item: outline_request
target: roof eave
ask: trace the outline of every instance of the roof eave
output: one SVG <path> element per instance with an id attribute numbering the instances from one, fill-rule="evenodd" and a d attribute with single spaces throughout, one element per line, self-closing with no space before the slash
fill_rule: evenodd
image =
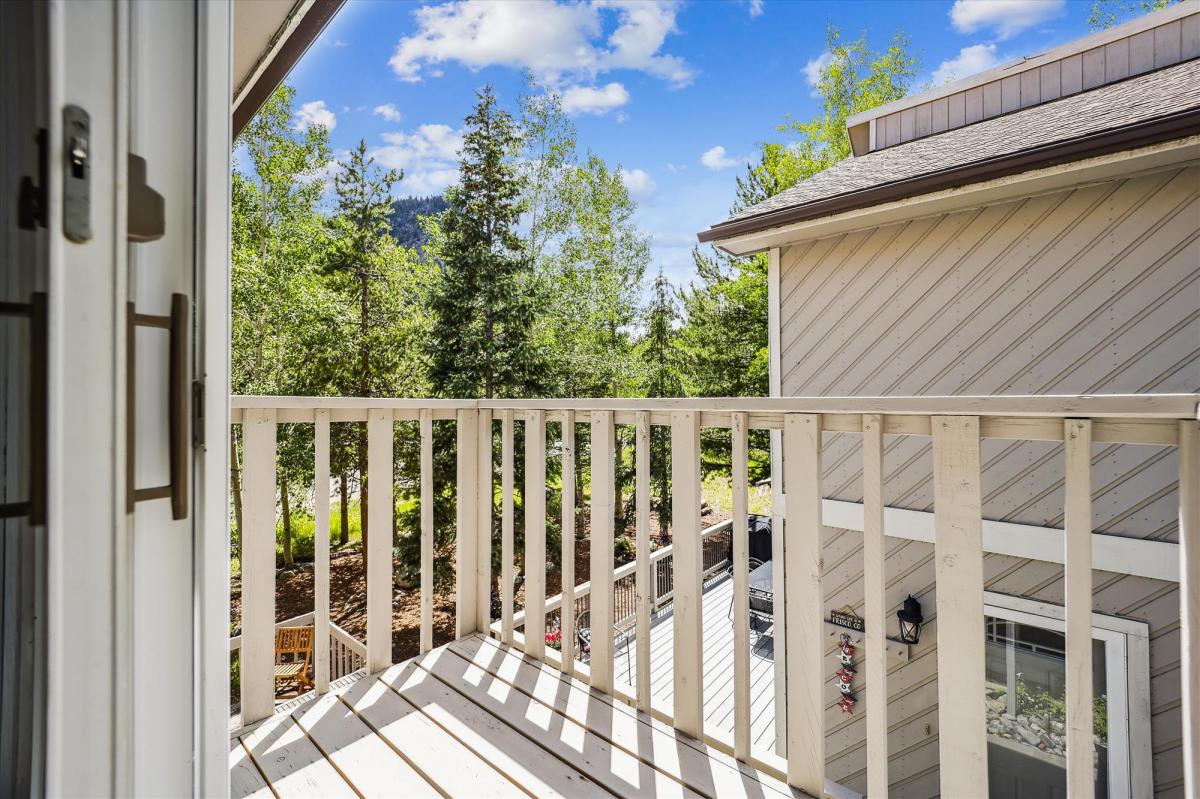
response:
<path id="1" fill-rule="evenodd" d="M 745 218 L 720 223 L 698 234 L 698 241 L 722 246 L 722 242 L 776 228 L 882 204 L 1043 168 L 1182 138 L 1200 130 L 1200 107 L 1194 107 L 1167 115 L 1070 139 L 891 182 Z"/>

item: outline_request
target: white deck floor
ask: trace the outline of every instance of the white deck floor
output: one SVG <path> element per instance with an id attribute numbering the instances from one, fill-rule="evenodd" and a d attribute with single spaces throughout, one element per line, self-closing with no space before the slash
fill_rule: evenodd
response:
<path id="1" fill-rule="evenodd" d="M 305 703 L 232 738 L 230 760 L 233 796 L 442 796 L 455 797 L 554 796 L 753 797 L 759 799 L 802 796 L 774 778 L 757 771 L 625 705 L 487 638 L 474 635 Z"/>
<path id="2" fill-rule="evenodd" d="M 707 586 L 703 598 L 704 709 L 706 729 L 717 729 L 733 732 L 733 624 L 729 614 L 732 597 L 732 578 L 724 577 Z M 774 688 L 773 631 L 770 623 L 758 621 L 751 631 L 751 732 L 755 748 L 773 753 L 776 740 Z M 669 705 L 673 696 L 673 624 L 669 608 L 654 621 L 651 632 L 651 680 L 653 701 Z M 630 635 L 628 657 L 624 645 L 616 646 L 615 673 L 618 679 L 636 685 L 634 636 Z"/>

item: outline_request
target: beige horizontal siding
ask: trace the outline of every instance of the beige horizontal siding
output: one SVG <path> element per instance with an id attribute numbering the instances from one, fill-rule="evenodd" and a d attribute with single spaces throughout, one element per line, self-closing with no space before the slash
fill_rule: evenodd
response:
<path id="1" fill-rule="evenodd" d="M 1190 392 L 1200 390 L 1200 169 L 1193 166 L 794 244 L 781 253 L 781 371 L 784 396 Z M 893 669 L 889 678 L 889 774 L 894 796 L 926 797 L 937 794 L 936 591 L 931 544 L 889 540 L 886 598 L 893 612 L 911 591 L 932 619 L 910 663 Z M 1094 610 L 1145 620 L 1151 632 L 1152 748 L 1156 791 L 1169 795 L 1181 791 L 1178 598 L 1175 584 L 1096 571 Z M 1173 541 L 1176 535 L 1177 462 L 1173 448 L 1097 444 L 1093 450 L 1094 529 L 1108 534 Z M 985 518 L 1061 527 L 1063 512 L 1062 447 L 1050 443 L 985 440 L 982 447 Z M 885 449 L 885 501 L 891 506 L 932 510 L 932 456 L 927 438 L 888 437 Z M 831 677 L 826 688 L 829 775 L 856 789 L 865 790 L 864 716 L 840 714 Z M 824 588 L 828 608 L 862 605 L 861 533 L 829 529 L 824 544 Z M 1062 566 L 988 554 L 984 577 L 990 589 L 1061 603 Z M 824 438 L 824 494 L 830 498 L 862 501 L 859 436 L 827 433 Z M 860 708 L 872 707 L 864 691 Z"/>

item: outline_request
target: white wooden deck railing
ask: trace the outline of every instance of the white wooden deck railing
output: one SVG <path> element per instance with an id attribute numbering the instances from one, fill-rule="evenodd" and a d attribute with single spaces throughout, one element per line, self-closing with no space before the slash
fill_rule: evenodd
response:
<path id="1" fill-rule="evenodd" d="M 868 697 L 886 696 L 884 568 L 883 445 L 885 434 L 929 437 L 933 453 L 938 671 L 955 677 L 938 681 L 940 793 L 945 796 L 987 795 L 980 441 L 985 438 L 1064 442 L 1068 793 L 1075 798 L 1092 796 L 1091 607 L 1092 584 L 1091 443 L 1136 443 L 1179 447 L 1184 762 L 1198 762 L 1200 664 L 1200 433 L 1197 426 L 1197 395 L 1107 396 L 723 399 L 440 400 L 233 397 L 233 422 L 243 424 L 245 445 L 243 573 L 242 708 L 247 722 L 271 714 L 275 559 L 275 426 L 282 421 L 316 424 L 316 485 L 327 485 L 329 423 L 366 422 L 371 475 L 392 474 L 392 424 L 403 419 L 420 421 L 422 493 L 422 651 L 431 645 L 432 515 L 427 511 L 432 472 L 432 420 L 457 422 L 456 633 L 490 632 L 493 422 L 500 424 L 501 639 L 591 684 L 819 797 L 825 792 L 825 637 L 821 566 L 821 442 L 824 431 L 862 435 L 864 480 L 865 683 Z M 563 615 L 563 651 L 547 650 L 542 633 L 522 635 L 515 626 L 574 602 L 574 535 L 562 535 L 565 591 L 547 600 L 543 572 L 526 575 L 524 616 L 513 613 L 513 425 L 525 425 L 525 563 L 545 563 L 547 423 L 561 422 L 563 470 L 573 473 L 577 424 L 591 425 L 591 541 L 589 597 L 593 630 L 610 629 L 614 620 L 614 584 L 627 574 L 613 565 L 614 424 L 636 426 L 637 551 L 649 550 L 649 433 L 652 425 L 669 426 L 671 437 L 674 685 L 672 706 L 652 705 L 649 690 L 649 619 L 654 610 L 650 557 L 634 562 L 637 691 L 614 680 L 612 639 L 594 635 L 589 664 L 574 659 L 572 614 Z M 775 536 L 776 656 L 784 666 L 785 758 L 751 748 L 747 590 L 747 433 L 755 428 L 779 431 L 786 507 L 774 509 L 788 534 Z M 702 551 L 700 528 L 700 428 L 730 428 L 733 442 L 733 539 L 736 655 L 734 660 L 735 724 L 732 736 L 705 727 L 703 714 Z M 372 672 L 389 665 L 391 649 L 391 535 L 369 535 L 366 662 Z M 867 709 L 867 791 L 873 798 L 887 794 L 887 718 Z M 317 496 L 315 625 L 328 625 L 328 504 Z M 391 531 L 391 485 L 371 484 L 370 529 Z M 320 646 L 317 661 L 321 690 L 329 683 L 328 651 Z M 573 482 L 567 479 L 563 508 L 573 507 Z M 1184 793 L 1198 788 L 1189 767 Z"/>

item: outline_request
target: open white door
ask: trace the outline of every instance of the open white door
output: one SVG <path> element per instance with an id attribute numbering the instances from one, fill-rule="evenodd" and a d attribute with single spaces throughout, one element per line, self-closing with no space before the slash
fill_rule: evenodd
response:
<path id="1" fill-rule="evenodd" d="M 226 741 L 228 598 L 225 498 L 227 363 L 227 297 L 230 10 L 229 3 L 99 0 L 48 5 L 50 75 L 48 108 L 49 378 L 46 794 L 53 795 L 219 796 L 227 793 Z"/>

